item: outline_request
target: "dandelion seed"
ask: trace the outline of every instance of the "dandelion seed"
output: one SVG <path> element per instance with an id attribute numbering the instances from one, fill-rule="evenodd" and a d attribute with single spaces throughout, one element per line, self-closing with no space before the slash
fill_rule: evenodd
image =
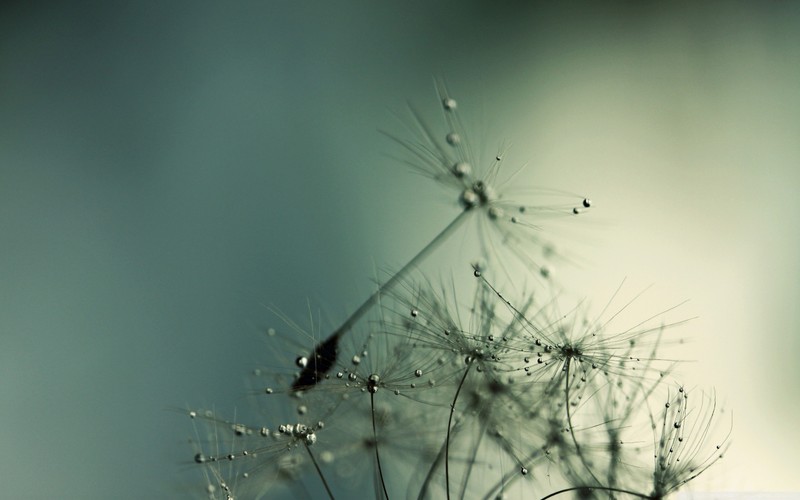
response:
<path id="1" fill-rule="evenodd" d="M 444 240 L 459 227 L 467 215 L 477 210 L 485 213 L 489 226 L 498 232 L 509 247 L 514 248 L 514 253 L 528 263 L 536 263 L 521 249 L 523 240 L 538 246 L 549 246 L 536 234 L 539 229 L 537 223 L 521 223 L 518 216 L 509 217 L 506 213 L 518 210 L 520 214 L 532 212 L 541 219 L 566 212 L 563 206 L 552 207 L 527 205 L 509 201 L 495 191 L 495 185 L 501 186 L 512 181 L 513 174 L 503 182 L 498 178 L 502 154 L 495 155 L 495 160 L 480 176 L 473 173 L 474 156 L 468 143 L 466 134 L 456 113 L 456 104 L 441 84 L 436 84 L 440 100 L 445 110 L 446 123 L 450 129 L 443 141 L 452 148 L 446 148 L 427 127 L 415 112 L 417 141 L 411 143 L 398 139 L 399 143 L 416 158 L 410 163 L 419 171 L 448 186 L 455 187 L 462 211 L 447 227 L 391 278 L 382 285 L 338 328 L 321 343 L 317 345 L 309 358 L 312 362 L 308 363 L 292 384 L 292 391 L 299 391 L 314 387 L 330 370 L 337 359 L 339 342 L 375 303 L 380 295 L 389 291 Z M 522 237 L 518 230 L 521 225 L 528 229 L 528 237 Z M 541 276 L 548 277 L 551 272 L 548 268 Z M 584 198 L 584 207 L 588 205 L 588 198 Z"/>

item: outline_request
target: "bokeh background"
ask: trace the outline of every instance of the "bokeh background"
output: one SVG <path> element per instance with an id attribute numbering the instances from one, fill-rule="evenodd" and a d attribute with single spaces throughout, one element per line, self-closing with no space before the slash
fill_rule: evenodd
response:
<path id="1" fill-rule="evenodd" d="M 642 300 L 663 306 L 688 298 L 687 355 L 691 385 L 713 388 L 734 419 L 734 444 L 724 460 L 697 481 L 693 489 L 731 492 L 731 499 L 749 492 L 800 491 L 796 444 L 800 442 L 800 335 L 797 308 L 800 296 L 798 187 L 800 175 L 800 2 L 612 2 L 608 3 L 462 2 L 175 2 L 3 2 L 0 13 L 0 445 L 1 496 L 9 498 L 185 498 L 199 486 L 190 472 L 189 419 L 170 409 L 214 405 L 223 413 L 246 400 L 244 378 L 265 353 L 258 334 L 279 321 L 266 307 L 273 304 L 292 317 L 307 317 L 309 301 L 335 324 L 370 292 L 376 269 L 402 265 L 458 211 L 437 189 L 389 158 L 398 147 L 377 132 L 398 127 L 392 111 L 403 111 L 407 100 L 438 116 L 432 77 L 443 77 L 488 149 L 507 139 L 515 163 L 529 163 L 528 181 L 591 195 L 596 209 L 582 221 L 587 237 L 573 244 L 587 265 L 560 273 L 567 287 L 602 302 L 626 276 L 632 288 L 655 284 Z"/>

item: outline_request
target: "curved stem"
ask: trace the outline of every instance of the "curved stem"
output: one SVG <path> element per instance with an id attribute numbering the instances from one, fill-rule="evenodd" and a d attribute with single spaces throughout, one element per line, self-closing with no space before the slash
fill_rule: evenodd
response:
<path id="1" fill-rule="evenodd" d="M 388 280 L 379 286 L 377 290 L 371 295 L 330 335 L 316 346 L 310 358 L 309 362 L 292 385 L 292 391 L 312 389 L 334 365 L 338 351 L 338 341 L 345 334 L 373 307 L 381 295 L 389 291 L 453 232 L 454 232 L 473 210 L 463 210 L 460 214 L 452 221 L 407 263 Z"/>
<path id="2" fill-rule="evenodd" d="M 626 494 L 640 498 L 649 500 L 653 497 L 637 492 L 618 488 L 597 486 L 586 487 L 588 486 L 583 486 L 581 487 L 573 487 L 567 488 L 554 492 L 543 497 L 539 500 L 545 500 L 570 491 L 593 490 L 607 491 Z"/>
<path id="3" fill-rule="evenodd" d="M 472 366 L 470 362 L 460 382 L 453 400 L 451 407 L 448 423 L 446 440 L 445 451 L 445 469 L 446 485 L 447 499 L 450 500 L 449 462 L 449 454 L 450 436 L 453 416 L 455 409 L 455 405 L 466 378 Z"/>
<path id="4" fill-rule="evenodd" d="M 328 495 L 331 500 L 335 500 L 330 488 L 316 460 L 308 445 L 309 444 L 305 444 L 305 448 L 310 456 L 312 462 L 315 467 L 318 474 Z"/>
<path id="5" fill-rule="evenodd" d="M 379 444 L 377 436 L 376 423 L 375 416 L 374 397 L 374 393 L 370 392 L 370 401 L 372 417 L 373 437 L 375 444 L 375 453 L 378 470 L 382 488 L 384 493 L 385 498 L 388 500 L 389 496 L 386 486 L 382 469 L 381 462 L 379 454 Z"/>

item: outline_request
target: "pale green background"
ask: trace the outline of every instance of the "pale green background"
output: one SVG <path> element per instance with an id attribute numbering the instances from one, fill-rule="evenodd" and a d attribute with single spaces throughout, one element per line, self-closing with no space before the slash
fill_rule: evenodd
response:
<path id="1" fill-rule="evenodd" d="M 263 304 L 274 304 L 292 317 L 303 317 L 308 297 L 336 323 L 368 293 L 375 268 L 401 265 L 456 213 L 388 156 L 397 147 L 376 131 L 398 126 L 389 110 L 402 110 L 407 98 L 436 116 L 432 76 L 444 76 L 490 148 L 507 138 L 516 162 L 531 164 L 531 181 L 588 194 L 596 201 L 585 244 L 575 250 L 590 262 L 582 271 L 558 271 L 571 288 L 602 301 L 626 275 L 635 287 L 655 282 L 646 299 L 659 304 L 690 297 L 688 314 L 700 316 L 686 328 L 693 384 L 712 387 L 734 415 L 735 437 L 729 455 L 694 487 L 730 491 L 800 491 L 797 459 L 800 364 L 798 235 L 800 142 L 800 2 L 768 2 L 559 4 L 448 2 L 97 2 L 4 2 L 0 10 L 0 423 L 0 496 L 8 498 L 160 498 L 185 496 L 191 487 L 188 419 L 167 410 L 197 404 L 232 409 L 244 401 L 244 374 L 261 361 L 258 330 L 277 321 Z"/>

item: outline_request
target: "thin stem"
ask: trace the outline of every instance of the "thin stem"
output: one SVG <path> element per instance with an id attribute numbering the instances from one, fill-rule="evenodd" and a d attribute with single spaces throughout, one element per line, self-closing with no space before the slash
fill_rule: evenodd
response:
<path id="1" fill-rule="evenodd" d="M 332 335 L 340 336 L 349 331 L 358 320 L 369 310 L 382 294 L 388 291 L 411 270 L 415 267 L 452 232 L 457 228 L 470 212 L 469 210 L 464 210 L 429 243 L 406 264 L 387 281 L 378 287 L 376 291 L 355 311 L 351 315 Z"/>
<path id="2" fill-rule="evenodd" d="M 308 445 L 309 444 L 305 444 L 305 447 L 318 474 L 323 484 L 328 495 L 331 500 L 335 500 L 328 483 L 325 478 L 315 458 Z"/>
<path id="3" fill-rule="evenodd" d="M 489 500 L 497 497 L 498 494 L 501 493 L 504 488 L 520 478 L 521 476 L 518 471 L 514 471 L 505 474 L 486 494 L 483 498 L 485 500 Z M 523 463 L 530 463 L 537 458 L 540 457 L 542 452 L 538 450 L 527 456 L 526 456 Z"/>
<path id="4" fill-rule="evenodd" d="M 445 442 L 440 449 L 435 458 L 434 461 L 429 469 L 425 479 L 418 495 L 417 500 L 423 500 L 426 495 L 434 474 L 436 470 L 440 465 L 445 453 L 445 448 L 447 443 Z"/>
<path id="5" fill-rule="evenodd" d="M 574 429 L 571 417 L 570 406 L 571 406 L 569 398 L 570 374 L 570 370 L 569 370 L 572 358 L 567 358 L 565 366 L 566 370 L 565 379 L 565 399 L 567 419 L 571 436 L 576 449 L 577 454 L 586 469 L 597 484 L 601 483 L 594 474 L 586 460 L 575 436 Z"/>
<path id="6" fill-rule="evenodd" d="M 370 392 L 370 400 L 372 417 L 373 437 L 375 445 L 375 453 L 377 464 L 379 474 L 382 488 L 386 499 L 389 500 L 389 495 L 386 486 L 382 469 L 381 462 L 379 454 L 379 444 L 377 436 L 376 423 L 375 416 L 374 397 L 374 393 Z"/>
<path id="7" fill-rule="evenodd" d="M 583 486 L 579 487 L 573 487 L 567 488 L 554 492 L 543 497 L 539 500 L 546 500 L 566 492 L 588 490 L 596 490 L 613 492 L 626 494 L 640 498 L 649 500 L 653 497 L 637 492 L 618 488 L 597 486 Z"/>
<path id="8" fill-rule="evenodd" d="M 467 486 L 469 482 L 473 468 L 476 462 L 476 458 L 482 442 L 484 436 L 486 432 L 486 427 L 484 426 L 479 434 L 478 439 L 476 443 L 473 447 L 472 453 L 467 463 L 467 470 L 462 481 L 461 492 L 461 496 L 463 499 L 466 495 Z"/>
<path id="9" fill-rule="evenodd" d="M 355 324 L 371 309 L 378 300 L 380 296 L 390 290 L 413 269 L 421 262 L 440 244 L 466 220 L 468 214 L 473 210 L 465 209 L 407 263 L 387 281 L 379 286 L 377 290 L 360 306 L 330 335 L 315 347 L 309 362 L 292 385 L 292 391 L 308 390 L 314 387 L 335 364 L 338 351 L 338 342 L 343 335 L 350 331 Z"/>
<path id="10" fill-rule="evenodd" d="M 460 382 L 453 400 L 451 407 L 448 423 L 446 440 L 445 451 L 445 467 L 446 485 L 447 499 L 450 500 L 449 462 L 449 454 L 450 436 L 453 416 L 455 409 L 455 405 L 466 378 L 472 366 L 470 362 Z"/>

